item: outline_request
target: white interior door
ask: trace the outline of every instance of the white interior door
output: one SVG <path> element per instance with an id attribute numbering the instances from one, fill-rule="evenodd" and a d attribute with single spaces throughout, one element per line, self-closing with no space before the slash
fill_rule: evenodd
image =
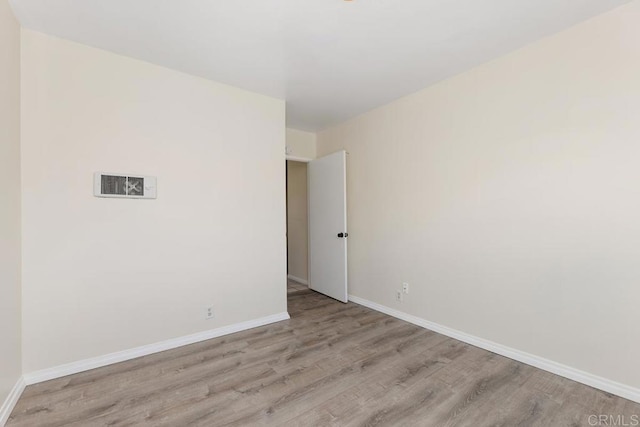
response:
<path id="1" fill-rule="evenodd" d="M 346 203 L 346 151 L 338 152 L 309 162 L 308 167 L 309 230 L 309 288 L 343 302 L 348 302 L 347 283 L 347 226 Z"/>

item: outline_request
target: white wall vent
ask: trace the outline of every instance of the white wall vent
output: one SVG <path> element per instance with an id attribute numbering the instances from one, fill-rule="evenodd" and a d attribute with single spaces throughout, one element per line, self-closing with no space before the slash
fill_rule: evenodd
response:
<path id="1" fill-rule="evenodd" d="M 94 196 L 98 197 L 115 198 L 155 199 L 157 196 L 156 177 L 137 175 L 127 175 L 97 172 L 94 175 Z"/>

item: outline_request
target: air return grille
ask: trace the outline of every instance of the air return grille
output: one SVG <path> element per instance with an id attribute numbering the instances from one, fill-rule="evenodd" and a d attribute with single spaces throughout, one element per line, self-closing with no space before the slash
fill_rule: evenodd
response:
<path id="1" fill-rule="evenodd" d="M 99 197 L 126 198 L 151 199 L 156 199 L 156 178 L 154 177 L 139 175 L 127 175 L 104 173 L 98 172 L 94 174 L 94 196 Z"/>

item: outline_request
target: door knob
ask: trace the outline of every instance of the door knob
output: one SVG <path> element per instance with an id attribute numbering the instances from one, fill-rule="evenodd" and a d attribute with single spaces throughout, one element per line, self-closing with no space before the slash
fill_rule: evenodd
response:
<path id="1" fill-rule="evenodd" d="M 339 233 L 338 232 L 337 237 L 341 238 L 345 238 L 348 237 L 348 233 L 341 233 L 343 232 Z"/>

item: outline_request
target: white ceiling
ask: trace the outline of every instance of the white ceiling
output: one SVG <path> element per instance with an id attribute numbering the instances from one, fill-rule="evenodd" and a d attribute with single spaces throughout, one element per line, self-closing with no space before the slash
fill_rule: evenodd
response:
<path id="1" fill-rule="evenodd" d="M 28 28 L 165 66 L 228 84 L 287 100 L 287 125 L 298 129 L 316 131 L 340 122 L 504 54 L 517 48 L 623 4 L 630 0 L 360 0 L 348 2 L 341 0 L 10 0 L 21 23 Z"/>

